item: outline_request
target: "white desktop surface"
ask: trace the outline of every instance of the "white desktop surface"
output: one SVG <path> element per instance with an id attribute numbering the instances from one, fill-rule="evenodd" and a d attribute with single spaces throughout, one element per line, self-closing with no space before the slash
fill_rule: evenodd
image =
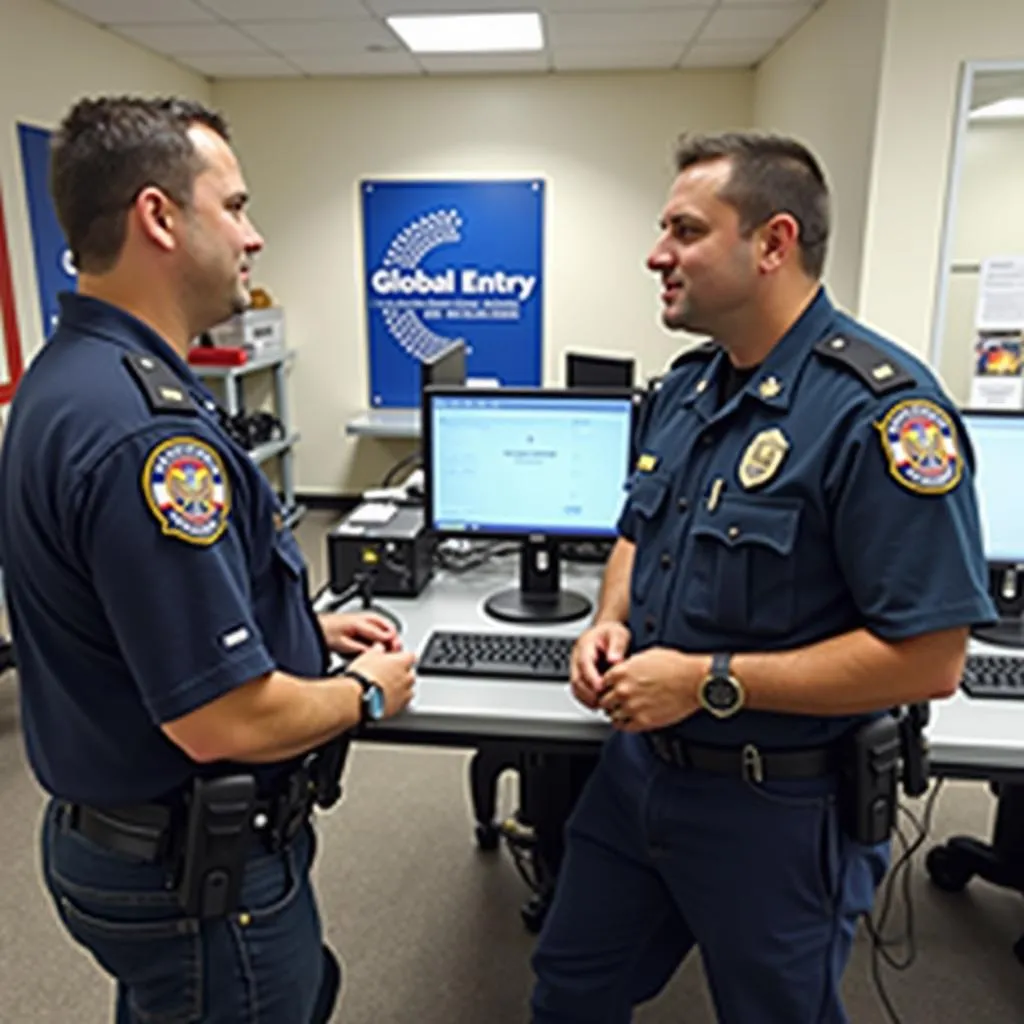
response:
<path id="1" fill-rule="evenodd" d="M 369 731 L 366 737 L 395 742 L 473 745 L 482 740 L 599 742 L 610 730 L 603 716 L 576 703 L 567 684 L 422 675 L 418 679 L 415 697 L 405 713 Z M 960 691 L 952 699 L 932 703 L 928 733 L 933 768 L 938 774 L 963 775 L 1024 771 L 1024 701 L 972 699 Z M 519 626 L 494 620 L 483 611 L 483 601 L 497 590 L 518 585 L 518 560 L 507 556 L 461 575 L 439 570 L 418 599 L 379 597 L 379 603 L 403 620 L 402 639 L 404 646 L 420 654 L 432 629 L 507 632 L 526 631 L 578 636 L 590 619 L 550 626 Z M 602 567 L 562 563 L 563 587 L 596 597 L 601 577 Z M 1007 654 L 1007 650 L 971 640 L 971 653 Z M 329 605 L 332 594 L 325 590 L 315 603 L 318 611 Z"/>

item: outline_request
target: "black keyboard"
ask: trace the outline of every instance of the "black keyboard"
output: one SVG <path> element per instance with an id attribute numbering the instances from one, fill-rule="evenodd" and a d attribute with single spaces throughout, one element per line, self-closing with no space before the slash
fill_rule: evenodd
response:
<path id="1" fill-rule="evenodd" d="M 971 655 L 967 657 L 961 686 L 969 696 L 977 698 L 1024 699 L 1024 657 L 1018 657 L 994 655 Z"/>
<path id="2" fill-rule="evenodd" d="M 426 647 L 417 664 L 417 673 L 424 675 L 495 677 L 539 681 L 567 682 L 574 638 L 539 634 L 435 631 L 429 636 Z"/>

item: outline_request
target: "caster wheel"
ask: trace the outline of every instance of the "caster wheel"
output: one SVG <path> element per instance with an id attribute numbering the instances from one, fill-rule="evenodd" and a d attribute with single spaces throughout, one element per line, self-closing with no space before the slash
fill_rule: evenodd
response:
<path id="1" fill-rule="evenodd" d="M 521 915 L 524 925 L 529 933 L 534 935 L 539 934 L 543 926 L 548 908 L 547 902 L 534 895 L 521 909 Z"/>
<path id="2" fill-rule="evenodd" d="M 928 853 L 924 864 L 932 881 L 942 891 L 953 893 L 962 891 L 973 876 L 973 871 L 964 866 L 962 859 L 953 851 L 944 846 L 937 846 Z"/>
<path id="3" fill-rule="evenodd" d="M 500 835 L 499 831 L 494 825 L 478 823 L 475 828 L 475 837 L 478 849 L 487 852 L 493 852 L 498 848 Z"/>
<path id="4" fill-rule="evenodd" d="M 1013 945 L 1013 951 L 1018 961 L 1024 966 L 1024 935 Z"/>

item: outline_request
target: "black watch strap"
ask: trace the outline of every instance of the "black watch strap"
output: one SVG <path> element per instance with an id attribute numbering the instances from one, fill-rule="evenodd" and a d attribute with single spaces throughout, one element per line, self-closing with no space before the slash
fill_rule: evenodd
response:
<path id="1" fill-rule="evenodd" d="M 712 658 L 710 674 L 715 678 L 723 678 L 730 676 L 730 666 L 732 658 L 732 653 L 715 653 Z"/>
<path id="2" fill-rule="evenodd" d="M 362 688 L 364 693 L 368 691 L 370 687 L 378 685 L 372 680 L 364 674 L 354 669 L 347 668 L 338 674 L 342 677 L 347 677 L 352 679 L 359 683 Z"/>

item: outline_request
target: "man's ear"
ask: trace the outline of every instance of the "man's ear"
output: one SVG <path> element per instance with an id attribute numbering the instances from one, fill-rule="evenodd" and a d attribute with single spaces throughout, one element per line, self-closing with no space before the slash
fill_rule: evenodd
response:
<path id="1" fill-rule="evenodd" d="M 172 251 L 177 245 L 175 229 L 180 218 L 180 210 L 168 197 L 165 192 L 155 186 L 147 186 L 140 191 L 133 204 L 133 211 L 142 232 L 151 242 L 166 251 Z"/>
<path id="2" fill-rule="evenodd" d="M 759 266 L 763 273 L 775 273 L 795 252 L 799 246 L 800 226 L 794 215 L 787 213 L 779 213 L 768 220 L 759 229 Z"/>

